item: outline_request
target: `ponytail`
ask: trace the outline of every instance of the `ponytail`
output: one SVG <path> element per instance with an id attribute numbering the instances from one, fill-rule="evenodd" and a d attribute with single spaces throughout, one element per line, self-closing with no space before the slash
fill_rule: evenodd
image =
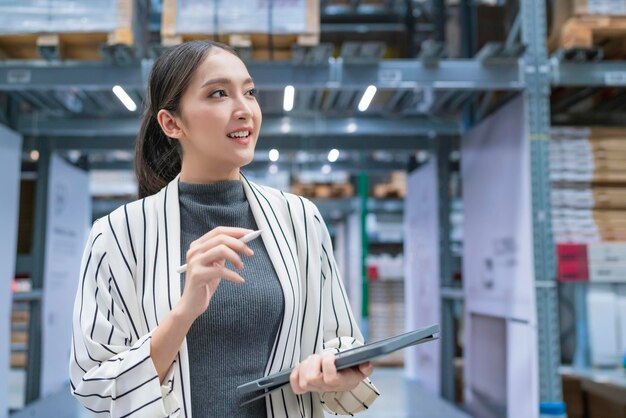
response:
<path id="1" fill-rule="evenodd" d="M 182 149 L 178 140 L 173 140 L 167 137 L 161 128 L 157 120 L 157 113 L 164 108 L 174 115 L 180 115 L 180 103 L 184 93 L 189 85 L 196 69 L 204 60 L 213 48 L 219 48 L 240 57 L 230 46 L 218 42 L 210 41 L 191 41 L 176 46 L 167 50 L 157 58 L 152 69 L 148 84 L 147 101 L 135 147 L 135 170 L 138 183 L 138 195 L 140 199 L 156 193 L 168 184 L 180 173 L 182 165 Z"/>
<path id="2" fill-rule="evenodd" d="M 141 125 L 135 151 L 135 169 L 139 187 L 138 196 L 140 199 L 153 194 L 157 192 L 168 184 L 177 176 L 181 169 L 181 160 L 182 154 L 179 141 L 169 139 L 165 134 L 158 123 L 156 116 L 153 112 L 146 111 L 142 119 Z"/>

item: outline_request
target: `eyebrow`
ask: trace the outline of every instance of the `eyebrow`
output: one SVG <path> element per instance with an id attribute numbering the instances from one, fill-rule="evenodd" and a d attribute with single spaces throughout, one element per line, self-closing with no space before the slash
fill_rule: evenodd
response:
<path id="1" fill-rule="evenodd" d="M 209 85 L 216 84 L 231 84 L 232 82 L 233 81 L 227 78 L 214 78 L 216 79 L 211 79 L 206 81 L 202 84 L 201 88 L 203 88 Z M 243 84 L 247 84 L 254 83 L 253 79 L 251 78 L 246 78 L 248 79 L 244 80 Z"/>

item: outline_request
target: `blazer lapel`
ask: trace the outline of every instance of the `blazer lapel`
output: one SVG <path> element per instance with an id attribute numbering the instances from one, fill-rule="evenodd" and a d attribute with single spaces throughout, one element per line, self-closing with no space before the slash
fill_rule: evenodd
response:
<path id="1" fill-rule="evenodd" d="M 295 242 L 291 242 L 291 234 L 287 233 L 285 220 L 281 216 L 280 208 L 285 203 L 279 201 L 269 193 L 264 193 L 256 184 L 249 182 L 242 174 L 242 181 L 247 199 L 258 228 L 263 230 L 261 237 L 279 279 L 283 291 L 285 304 L 284 316 L 277 339 L 266 369 L 266 375 L 291 367 L 299 360 L 299 347 L 297 335 L 300 319 L 296 313 L 299 309 L 299 302 L 296 306 L 300 291 L 297 266 L 294 266 L 295 252 Z"/>
<path id="2" fill-rule="evenodd" d="M 176 271 L 181 261 L 181 244 L 179 195 L 178 188 L 179 175 L 160 191 L 157 203 L 157 209 L 159 225 L 159 234 L 163 237 L 162 259 L 157 263 L 161 268 L 159 274 L 167 286 L 162 286 L 168 289 L 167 295 L 163 294 L 162 306 L 166 306 L 170 309 L 163 310 L 158 313 L 160 318 L 166 314 L 179 302 L 182 293 L 180 276 Z M 190 389 L 189 362 L 186 339 L 185 337 L 179 353 L 178 364 L 175 364 L 175 381 L 182 380 L 181 384 L 175 384 L 175 391 L 184 404 L 180 406 L 186 413 L 190 413 L 191 397 Z"/>

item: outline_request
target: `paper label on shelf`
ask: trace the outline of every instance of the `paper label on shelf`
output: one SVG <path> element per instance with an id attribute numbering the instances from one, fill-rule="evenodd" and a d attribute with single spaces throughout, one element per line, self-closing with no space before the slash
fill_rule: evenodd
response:
<path id="1" fill-rule="evenodd" d="M 606 72 L 604 75 L 604 80 L 606 85 L 613 86 L 621 86 L 626 85 L 626 71 L 615 71 L 613 72 Z"/>
<path id="2" fill-rule="evenodd" d="M 7 83 L 12 84 L 25 84 L 30 83 L 31 79 L 31 70 L 8 70 L 7 73 Z"/>
<path id="3" fill-rule="evenodd" d="M 402 81 L 402 72 L 399 70 L 391 70 L 387 69 L 389 70 L 380 70 L 378 73 L 378 81 L 381 83 L 397 83 Z"/>
<path id="4" fill-rule="evenodd" d="M 588 256 L 591 261 L 595 261 L 607 263 L 622 263 L 626 264 L 626 243 L 617 242 L 615 243 L 599 243 L 593 244 L 588 247 Z"/>
<path id="5" fill-rule="evenodd" d="M 611 263 L 601 263 L 591 260 L 589 263 L 589 273 L 591 282 L 610 283 L 626 283 L 626 263 L 621 264 Z"/>
<path id="6" fill-rule="evenodd" d="M 626 1 L 622 0 L 583 0 L 585 1 L 578 0 L 576 10 L 577 13 L 583 13 L 605 15 L 622 15 L 626 14 Z"/>

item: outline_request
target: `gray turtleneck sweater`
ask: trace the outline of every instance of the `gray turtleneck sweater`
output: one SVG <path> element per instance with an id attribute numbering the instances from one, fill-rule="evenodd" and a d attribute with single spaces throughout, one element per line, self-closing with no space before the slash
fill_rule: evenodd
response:
<path id="1" fill-rule="evenodd" d="M 239 403 L 254 396 L 237 397 L 236 386 L 262 377 L 284 312 L 284 298 L 278 278 L 262 240 L 258 238 L 247 245 L 255 252 L 252 257 L 241 256 L 245 266 L 242 271 L 238 271 L 227 261 L 226 266 L 241 275 L 247 282 L 242 285 L 222 280 L 206 311 L 196 319 L 187 335 L 190 370 L 192 412 L 193 418 L 235 417 L 256 418 L 267 417 L 264 399 L 240 408 Z M 179 193 L 181 232 L 181 264 L 186 262 L 186 252 L 191 242 L 218 226 L 240 227 L 256 230 L 257 225 L 251 212 L 241 181 L 225 181 L 212 184 L 195 184 L 179 182 Z M 184 273 L 181 277 L 181 285 L 184 289 L 185 278 Z"/>

